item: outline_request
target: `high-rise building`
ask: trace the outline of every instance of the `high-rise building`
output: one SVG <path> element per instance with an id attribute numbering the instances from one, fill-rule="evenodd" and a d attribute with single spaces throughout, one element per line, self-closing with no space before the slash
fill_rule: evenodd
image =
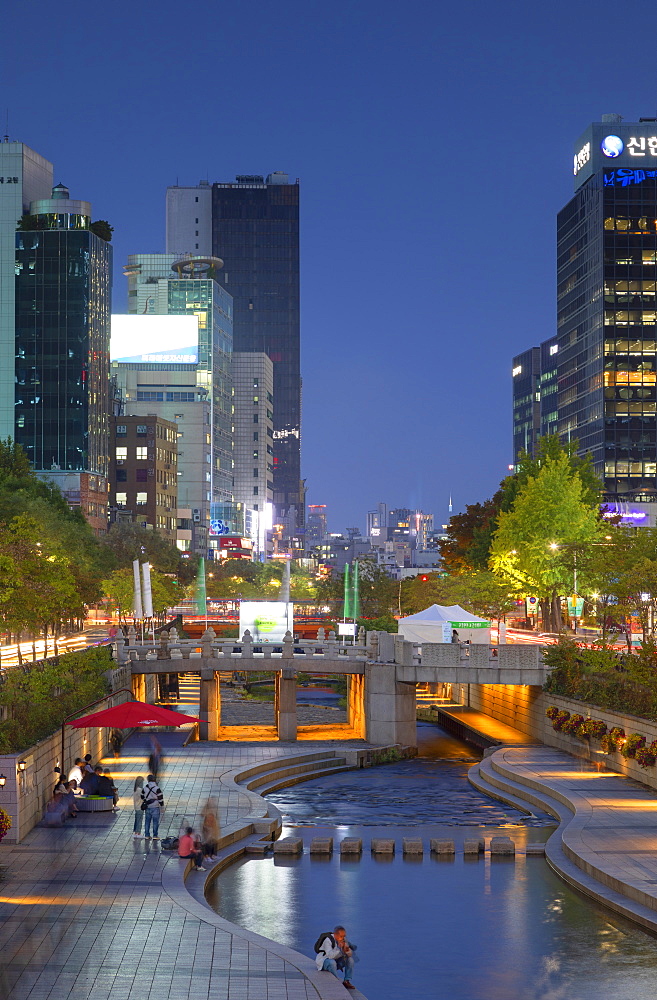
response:
<path id="1" fill-rule="evenodd" d="M 312 504 L 308 506 L 308 516 L 306 522 L 306 547 L 308 550 L 315 546 L 320 545 L 324 542 L 327 535 L 327 512 L 325 504 Z"/>
<path id="2" fill-rule="evenodd" d="M 276 518 L 293 535 L 302 535 L 305 515 L 305 488 L 301 479 L 300 456 L 301 412 L 299 265 L 299 182 L 290 183 L 287 173 L 275 172 L 266 177 L 258 175 L 239 176 L 232 183 L 202 183 L 196 187 L 170 187 L 167 192 L 167 250 L 172 254 L 193 253 L 213 255 L 225 261 L 219 281 L 234 298 L 234 350 L 239 353 L 266 353 L 273 362 L 275 399 L 273 475 Z"/>
<path id="3" fill-rule="evenodd" d="M 603 477 L 606 499 L 624 501 L 656 493 L 657 464 L 657 118 L 645 118 L 636 123 L 624 123 L 620 115 L 603 115 L 601 122 L 591 124 L 575 145 L 573 166 L 575 195 L 558 215 L 557 247 L 558 343 L 558 428 L 563 441 L 578 439 L 580 455 L 591 454 L 596 472 Z"/>
<path id="4" fill-rule="evenodd" d="M 53 165 L 22 142 L 6 141 L 0 144 L 0 439 L 14 438 L 15 406 L 15 358 L 16 354 L 15 329 L 16 230 L 19 219 L 29 211 L 30 202 L 49 197 L 53 184 Z"/>
<path id="5" fill-rule="evenodd" d="M 232 382 L 231 363 L 233 344 L 232 328 L 233 304 L 231 296 L 220 283 L 221 261 L 211 256 L 193 255 L 178 257 L 174 254 L 132 254 L 124 271 L 128 279 L 128 312 L 141 316 L 189 316 L 198 319 L 198 341 L 192 345 L 178 345 L 196 366 L 198 386 L 205 389 L 211 409 L 211 457 L 209 475 L 211 502 L 223 502 L 232 500 L 233 476 L 232 404 Z M 188 360 L 178 351 L 155 349 L 132 359 L 136 362 L 152 362 L 169 366 L 175 353 L 177 363 L 184 363 Z"/>
<path id="6" fill-rule="evenodd" d="M 273 431 L 274 423 L 273 367 L 271 360 L 265 353 L 234 352 L 233 357 L 234 412 L 233 417 L 235 451 L 234 500 L 255 511 L 264 511 L 267 504 L 272 504 L 274 491 L 273 475 L 274 465 Z"/>
<path id="7" fill-rule="evenodd" d="M 558 345 L 556 336 L 541 343 L 539 347 L 533 347 L 514 357 L 512 363 L 513 435 L 513 455 L 515 465 L 523 452 L 535 457 L 539 437 L 558 432 L 557 373 L 557 359 Z"/>
<path id="8" fill-rule="evenodd" d="M 98 228 L 99 236 L 91 227 L 91 206 L 86 202 L 71 200 L 67 188 L 57 184 L 50 198 L 33 200 L 15 235 L 15 412 L 13 437 L 26 451 L 35 472 L 56 482 L 72 505 L 80 506 L 97 533 L 107 530 L 107 487 L 109 464 L 111 398 L 109 370 L 112 253 L 109 230 Z"/>

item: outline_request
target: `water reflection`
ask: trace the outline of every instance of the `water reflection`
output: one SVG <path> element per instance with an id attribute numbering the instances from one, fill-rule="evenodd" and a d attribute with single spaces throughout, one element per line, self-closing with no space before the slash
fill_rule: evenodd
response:
<path id="1" fill-rule="evenodd" d="M 540 858 L 468 862 L 458 855 L 447 865 L 427 856 L 410 864 L 399 856 L 382 866 L 365 851 L 360 861 L 343 861 L 337 856 L 320 864 L 305 853 L 300 859 L 253 859 L 233 865 L 215 884 L 211 903 L 227 919 L 312 955 L 312 944 L 322 929 L 344 922 L 361 958 L 354 979 L 370 1000 L 415 1000 L 422 996 L 438 996 L 458 1000 L 612 1000 L 653 1000 L 657 967 L 657 941 L 641 931 L 596 908 L 563 885 Z"/>

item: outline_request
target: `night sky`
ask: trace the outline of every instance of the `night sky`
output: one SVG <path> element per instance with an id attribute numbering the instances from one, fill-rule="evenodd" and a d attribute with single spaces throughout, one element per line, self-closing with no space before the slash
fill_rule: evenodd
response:
<path id="1" fill-rule="evenodd" d="M 183 4 L 31 0 L 3 5 L 0 23 L 0 101 L 2 134 L 8 108 L 10 137 L 27 143 L 55 164 L 55 176 L 115 226 L 114 312 L 127 310 L 122 266 L 128 253 L 164 250 L 164 197 L 167 184 L 232 180 L 237 173 L 287 172 L 302 181 L 302 267 L 303 467 L 310 503 L 327 503 L 331 530 L 365 525 L 365 512 L 381 500 L 392 506 L 420 506 L 446 521 L 449 492 L 456 510 L 492 494 L 511 459 L 510 357 L 552 335 L 555 328 L 554 215 L 572 194 L 572 144 L 587 125 L 609 111 L 631 120 L 657 114 L 657 76 L 651 44 L 657 25 L 657 6 L 652 2 L 577 4 L 558 0 L 546 6 L 520 2 L 438 4 L 433 0 L 353 0 Z"/>

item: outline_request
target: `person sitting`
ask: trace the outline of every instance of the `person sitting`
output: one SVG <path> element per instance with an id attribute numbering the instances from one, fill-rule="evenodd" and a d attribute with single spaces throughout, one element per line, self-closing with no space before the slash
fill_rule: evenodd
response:
<path id="1" fill-rule="evenodd" d="M 319 938 L 315 945 L 317 970 L 330 972 L 339 979 L 338 970 L 343 971 L 344 978 L 343 985 L 350 990 L 355 989 L 351 981 L 353 975 L 354 963 L 353 952 L 356 947 L 347 941 L 345 928 L 338 924 L 332 933 L 327 933 Z"/>
<path id="2" fill-rule="evenodd" d="M 76 818 L 78 811 L 75 800 L 77 788 L 77 783 L 75 779 L 71 780 L 66 782 L 65 784 L 67 791 L 64 797 L 68 811 L 68 818 Z"/>
<path id="3" fill-rule="evenodd" d="M 98 795 L 98 778 L 97 774 L 94 770 L 90 771 L 84 769 L 81 785 L 82 792 L 85 796 Z"/>
<path id="4" fill-rule="evenodd" d="M 107 777 L 110 782 L 112 790 L 113 803 L 115 810 L 119 799 L 118 789 L 114 782 L 109 769 L 105 769 L 104 776 Z"/>
<path id="5" fill-rule="evenodd" d="M 94 773 L 94 768 L 92 764 L 92 755 L 88 753 L 84 757 L 84 762 L 83 771 L 90 773 Z"/>
<path id="6" fill-rule="evenodd" d="M 79 789 L 82 781 L 84 762 L 80 757 L 76 758 L 73 766 L 68 773 L 68 782 L 76 781 L 76 788 Z M 77 794 L 81 793 L 79 790 Z"/>
<path id="7" fill-rule="evenodd" d="M 178 854 L 182 859 L 194 859 L 194 867 L 196 871 L 204 871 L 205 869 L 201 863 L 203 859 L 203 851 L 198 845 L 197 839 L 194 835 L 194 831 L 192 827 L 186 827 L 185 832 L 179 839 Z"/>
<path id="8" fill-rule="evenodd" d="M 114 799 L 114 793 L 115 787 L 109 777 L 103 772 L 103 768 L 98 764 L 95 769 L 96 775 L 96 784 L 97 790 L 95 794 L 104 797 L 108 797 Z"/>

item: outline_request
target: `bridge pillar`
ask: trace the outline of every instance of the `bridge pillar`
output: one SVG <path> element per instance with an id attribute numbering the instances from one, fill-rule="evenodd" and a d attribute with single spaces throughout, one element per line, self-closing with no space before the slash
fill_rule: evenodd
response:
<path id="1" fill-rule="evenodd" d="M 352 675 L 347 675 L 347 723 L 354 731 L 357 737 L 364 739 L 366 730 L 365 719 L 365 705 L 364 698 L 365 686 L 364 677 L 361 675 L 354 674 Z"/>
<path id="2" fill-rule="evenodd" d="M 200 679 L 199 740 L 217 740 L 220 718 L 219 678 L 214 669 L 201 669 Z"/>
<path id="3" fill-rule="evenodd" d="M 295 741 L 297 737 L 297 709 L 296 700 L 297 678 L 296 671 L 288 668 L 284 668 L 276 673 L 275 690 L 275 714 L 277 730 L 279 740 L 288 741 Z"/>
<path id="4" fill-rule="evenodd" d="M 398 743 L 408 746 L 417 746 L 415 684 L 396 681 L 396 664 L 368 663 L 365 668 L 364 682 L 365 686 L 365 730 L 367 742 L 386 745 Z"/>

